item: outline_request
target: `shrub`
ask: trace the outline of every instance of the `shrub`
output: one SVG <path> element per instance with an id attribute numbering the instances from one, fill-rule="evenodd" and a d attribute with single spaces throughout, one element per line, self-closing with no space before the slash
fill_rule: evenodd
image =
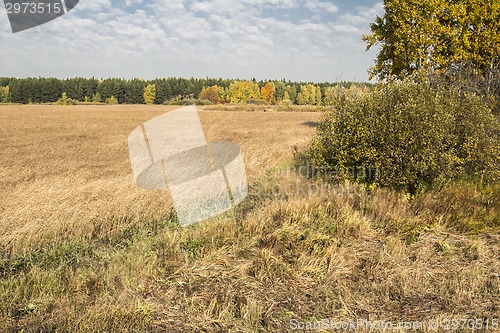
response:
<path id="1" fill-rule="evenodd" d="M 105 102 L 107 104 L 111 104 L 113 105 L 118 104 L 118 100 L 113 96 L 110 96 L 112 97 L 106 99 Z"/>
<path id="2" fill-rule="evenodd" d="M 325 115 L 306 155 L 313 168 L 341 179 L 351 179 L 371 185 L 375 184 L 405 191 L 412 194 L 433 188 L 440 188 L 448 182 L 467 177 L 480 177 L 484 180 L 494 180 L 499 176 L 500 148 L 498 143 L 499 131 L 499 119 L 493 115 L 487 104 L 479 97 L 473 94 L 463 94 L 456 89 L 434 88 L 427 82 L 413 83 L 409 81 L 398 81 L 390 83 L 382 84 L 371 93 L 346 102 L 343 106 Z"/>
<path id="3" fill-rule="evenodd" d="M 66 92 L 63 92 L 61 98 L 58 99 L 55 104 L 58 105 L 75 105 L 79 104 L 78 101 L 67 97 L 67 96 Z"/>
<path id="4" fill-rule="evenodd" d="M 93 95 L 92 100 L 92 102 L 96 103 L 100 103 L 102 102 L 102 98 L 100 93 L 98 92 L 97 92 Z"/>

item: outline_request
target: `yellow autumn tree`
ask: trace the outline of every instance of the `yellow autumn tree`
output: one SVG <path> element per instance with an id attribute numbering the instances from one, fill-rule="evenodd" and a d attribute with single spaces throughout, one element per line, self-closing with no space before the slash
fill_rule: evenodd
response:
<path id="1" fill-rule="evenodd" d="M 227 91 L 227 98 L 229 102 L 237 104 L 238 103 L 246 103 L 248 100 L 255 99 L 255 100 L 260 99 L 261 93 L 260 95 L 260 90 L 258 84 L 250 81 L 236 81 L 231 83 Z"/>
<path id="2" fill-rule="evenodd" d="M 274 83 L 270 82 L 267 82 L 261 89 L 261 98 L 271 104 L 274 104 L 276 101 L 275 92 L 276 94 L 276 89 Z"/>
<path id="3" fill-rule="evenodd" d="M 0 103 L 9 103 L 11 98 L 10 89 L 8 85 L 5 87 L 1 87 L 0 85 Z"/>
<path id="4" fill-rule="evenodd" d="M 144 100 L 147 105 L 150 105 L 154 104 L 156 97 L 156 88 L 155 84 L 149 84 L 145 87 L 144 92 Z"/>
<path id="5" fill-rule="evenodd" d="M 383 0 L 385 12 L 384 17 L 377 17 L 375 21 L 371 26 L 371 34 L 363 36 L 363 40 L 367 43 L 367 50 L 376 45 L 381 46 L 375 64 L 371 71 L 371 76 L 386 79 L 392 76 L 401 77 L 423 69 L 427 70 L 446 69 L 463 64 L 471 64 L 482 69 L 493 67 L 494 62 L 499 60 L 500 48 L 500 1 L 484 0 L 464 0 L 460 1 L 438 0 Z"/>
<path id="6" fill-rule="evenodd" d="M 322 105 L 322 92 L 320 87 L 318 86 L 316 86 L 315 89 L 315 93 L 316 105 Z"/>
<path id="7" fill-rule="evenodd" d="M 300 96 L 301 97 L 297 96 L 297 104 L 302 105 L 316 105 L 317 103 L 317 97 L 319 97 L 319 103 L 321 103 L 321 92 L 320 87 L 316 87 L 312 84 L 309 84 L 305 85 L 301 85 L 300 90 Z M 317 90 L 319 90 L 319 94 L 318 95 Z"/>

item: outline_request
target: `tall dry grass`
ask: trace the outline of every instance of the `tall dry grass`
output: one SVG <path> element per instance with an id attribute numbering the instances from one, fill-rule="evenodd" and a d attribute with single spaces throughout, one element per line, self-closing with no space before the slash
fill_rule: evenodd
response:
<path id="1" fill-rule="evenodd" d="M 169 110 L 165 107 L 116 106 L 69 107 L 1 106 L 0 111 L 1 186 L 0 259 L 0 326 L 6 332 L 74 331 L 80 332 L 286 332 L 291 330 L 290 320 L 313 321 L 329 318 L 336 321 L 361 319 L 404 321 L 423 321 L 468 318 L 491 320 L 500 316 L 500 252 L 498 187 L 480 188 L 465 184 L 412 198 L 404 194 L 376 188 L 369 191 L 353 184 L 332 184 L 299 176 L 294 170 L 291 154 L 305 145 L 320 114 L 313 113 L 200 112 L 208 140 L 230 140 L 241 145 L 248 169 L 250 192 L 248 198 L 234 210 L 209 221 L 184 229 L 177 227 L 167 196 L 160 192 L 135 189 L 129 169 L 126 137 L 133 128 L 144 121 Z"/>
<path id="2" fill-rule="evenodd" d="M 0 211 L 4 213 L 0 222 L 0 246 L 6 251 L 17 253 L 37 243 L 55 238 L 70 239 L 74 236 L 81 237 L 101 237 L 130 224 L 169 217 L 171 209 L 170 199 L 165 193 L 141 190 L 133 182 L 128 154 L 127 137 L 134 128 L 147 120 L 175 108 L 168 106 L 154 107 L 138 106 L 2 106 L 0 112 L 2 123 L 0 131 L 1 143 L 0 187 L 3 199 L 0 204 Z M 312 128 L 304 123 L 318 117 L 311 114 L 292 115 L 276 114 L 225 113 L 212 111 L 200 113 L 208 141 L 232 141 L 241 145 L 247 166 L 250 181 L 266 168 L 281 163 L 296 145 L 304 145 Z"/>

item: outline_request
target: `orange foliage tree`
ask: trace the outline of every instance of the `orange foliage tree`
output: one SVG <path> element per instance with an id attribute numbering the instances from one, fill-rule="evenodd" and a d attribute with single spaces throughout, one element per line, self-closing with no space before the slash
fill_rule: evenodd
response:
<path id="1" fill-rule="evenodd" d="M 269 103 L 273 104 L 276 102 L 276 98 L 275 95 L 276 89 L 274 83 L 270 82 L 267 82 L 261 89 L 261 98 Z"/>
<path id="2" fill-rule="evenodd" d="M 203 100 L 208 100 L 214 104 L 218 104 L 224 101 L 224 88 L 217 85 L 213 85 L 215 86 L 208 87 L 204 87 L 200 93 L 199 98 Z"/>

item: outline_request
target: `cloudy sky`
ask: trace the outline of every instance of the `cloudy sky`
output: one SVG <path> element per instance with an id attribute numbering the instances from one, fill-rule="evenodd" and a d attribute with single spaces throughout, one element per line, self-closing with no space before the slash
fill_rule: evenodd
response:
<path id="1" fill-rule="evenodd" d="M 38 27 L 14 34 L 11 30 L 5 8 L 0 5 L 0 43 L 1 47 L 0 76 L 50 76 L 62 78 L 78 76 L 89 77 L 155 78 L 172 76 L 189 77 L 215 77 L 249 79 L 285 79 L 316 82 L 346 80 L 364 81 L 368 79 L 367 71 L 374 61 L 376 50 L 368 52 L 360 37 L 369 31 L 369 24 L 384 11 L 379 0 L 239 0 L 81 0 L 76 8 L 60 18 Z"/>

